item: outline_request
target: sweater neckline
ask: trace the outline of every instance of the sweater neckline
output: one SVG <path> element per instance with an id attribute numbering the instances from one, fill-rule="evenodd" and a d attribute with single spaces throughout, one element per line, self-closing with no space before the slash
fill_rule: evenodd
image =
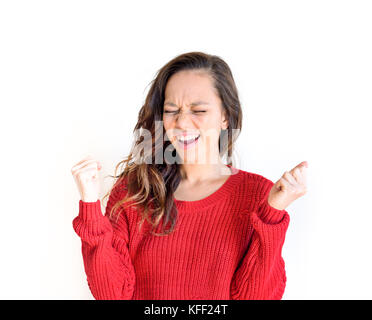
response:
<path id="1" fill-rule="evenodd" d="M 226 181 L 213 193 L 202 199 L 193 201 L 178 200 L 173 197 L 174 202 L 178 209 L 193 211 L 203 208 L 215 203 L 222 198 L 226 196 L 230 196 L 235 186 L 238 182 L 242 171 L 239 169 L 227 164 L 227 166 L 231 169 L 231 173 Z"/>

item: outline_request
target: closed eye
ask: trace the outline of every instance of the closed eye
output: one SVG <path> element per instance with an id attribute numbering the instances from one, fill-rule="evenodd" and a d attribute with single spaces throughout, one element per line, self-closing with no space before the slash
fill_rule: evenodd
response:
<path id="1" fill-rule="evenodd" d="M 207 111 L 204 110 L 200 110 L 198 111 L 194 111 L 194 113 L 203 113 Z M 164 113 L 176 113 L 179 111 L 166 111 L 168 110 L 164 111 Z"/>

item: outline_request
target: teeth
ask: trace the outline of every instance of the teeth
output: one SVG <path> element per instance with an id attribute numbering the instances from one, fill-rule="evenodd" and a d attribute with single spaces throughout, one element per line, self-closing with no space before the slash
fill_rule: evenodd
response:
<path id="1" fill-rule="evenodd" d="M 198 135 L 189 135 L 185 136 L 180 136 L 176 138 L 181 142 L 194 140 L 200 136 Z"/>

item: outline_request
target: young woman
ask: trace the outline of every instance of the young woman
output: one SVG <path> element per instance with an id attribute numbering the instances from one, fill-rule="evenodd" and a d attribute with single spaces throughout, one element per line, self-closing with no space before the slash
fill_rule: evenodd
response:
<path id="1" fill-rule="evenodd" d="M 235 168 L 231 161 L 234 144 L 242 125 L 242 112 L 236 87 L 229 66 L 219 57 L 199 52 L 189 52 L 176 57 L 159 70 L 140 112 L 135 130 L 136 138 L 129 156 L 116 166 L 115 173 L 116 182 L 110 192 L 105 214 L 102 214 L 99 193 L 98 171 L 102 169 L 100 163 L 90 157 L 84 159 L 71 168 L 81 196 L 78 215 L 73 221 L 73 228 L 82 241 L 82 253 L 89 287 L 95 299 L 139 299 L 143 300 L 194 299 L 281 299 L 286 285 L 285 265 L 281 253 L 290 217 L 285 208 L 296 199 L 306 193 L 305 170 L 308 162 L 302 162 L 290 171 L 286 171 L 276 183 L 260 175 Z M 120 174 L 116 175 L 120 163 L 124 167 Z M 222 162 L 227 152 L 228 165 Z"/>

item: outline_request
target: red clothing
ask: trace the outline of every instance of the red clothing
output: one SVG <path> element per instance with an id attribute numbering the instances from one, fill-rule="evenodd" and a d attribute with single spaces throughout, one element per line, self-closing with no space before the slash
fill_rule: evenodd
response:
<path id="1" fill-rule="evenodd" d="M 151 229 L 146 220 L 140 233 L 138 230 L 139 212 L 132 207 L 122 210 L 117 223 L 115 214 L 111 221 L 108 214 L 114 203 L 125 195 L 126 190 L 124 186 L 117 186 L 110 195 L 106 208 L 106 214 L 102 215 L 100 199 L 96 202 L 87 202 L 79 201 L 79 214 L 73 221 L 73 228 L 82 241 L 82 254 L 89 287 L 95 299 L 136 300 L 220 300 L 281 299 L 286 285 L 285 265 L 281 253 L 290 218 L 286 210 L 279 210 L 270 206 L 267 201 L 268 193 L 273 185 L 272 181 L 260 175 L 230 167 L 234 172 L 222 186 L 212 194 L 198 201 L 183 201 L 175 200 L 178 210 L 177 224 L 172 234 L 164 236 L 154 236 L 144 231 Z M 156 232 L 160 231 L 159 224 Z"/>

